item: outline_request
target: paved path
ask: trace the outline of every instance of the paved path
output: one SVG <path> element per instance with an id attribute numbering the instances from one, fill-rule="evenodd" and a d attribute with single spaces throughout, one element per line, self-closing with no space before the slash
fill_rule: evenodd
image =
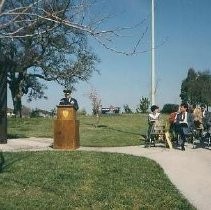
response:
<path id="1" fill-rule="evenodd" d="M 81 147 L 77 150 L 84 151 L 95 151 L 102 152 L 123 153 L 138 156 L 142 156 L 147 157 L 158 162 L 170 179 L 190 202 L 200 210 L 207 210 L 211 209 L 211 149 L 206 149 L 202 148 L 192 149 L 191 145 L 186 145 L 186 151 L 182 151 L 173 149 L 168 149 L 160 147 L 144 148 L 141 146 L 113 147 Z M 36 138 L 30 138 L 26 139 L 14 139 L 8 140 L 8 144 L 0 144 L 0 150 L 5 151 L 23 151 L 28 150 L 32 151 L 43 150 L 54 150 L 49 146 L 53 144 L 53 140 L 45 138 L 40 139 Z"/>

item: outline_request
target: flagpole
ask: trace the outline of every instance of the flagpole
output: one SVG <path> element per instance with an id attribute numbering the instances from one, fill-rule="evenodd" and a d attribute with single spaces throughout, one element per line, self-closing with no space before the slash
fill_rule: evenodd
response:
<path id="1" fill-rule="evenodd" d="M 152 0 L 151 9 L 151 103 L 152 105 L 155 104 L 155 42 L 154 25 L 154 0 Z"/>

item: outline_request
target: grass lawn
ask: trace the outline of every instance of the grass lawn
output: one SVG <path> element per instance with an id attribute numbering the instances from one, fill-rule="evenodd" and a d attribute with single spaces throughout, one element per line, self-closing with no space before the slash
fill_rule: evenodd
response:
<path id="1" fill-rule="evenodd" d="M 135 145 L 139 145 L 144 138 L 140 135 L 146 135 L 147 125 L 147 116 L 144 114 L 132 114 L 128 115 L 123 115 L 101 116 L 99 124 L 97 127 L 93 126 L 96 122 L 96 118 L 92 116 L 79 116 L 78 118 L 80 122 L 80 144 L 83 146 L 118 146 Z M 48 137 L 53 138 L 53 119 L 46 118 L 33 118 L 29 119 L 25 118 L 21 119 L 17 118 L 8 118 L 8 130 L 9 138 L 30 137 Z"/>
<path id="2" fill-rule="evenodd" d="M 69 152 L 47 151 L 45 152 L 33 152 L 3 153 L 5 159 L 5 163 L 0 174 L 0 209 L 96 209 L 190 209 L 194 209 L 190 204 L 174 187 L 164 173 L 164 171 L 154 161 L 144 158 L 127 155 L 91 152 L 83 152 L 77 151 Z"/>
<path id="3" fill-rule="evenodd" d="M 6 152 L 2 153 L 6 162 L 0 165 L 0 209 L 98 209 L 194 209 L 191 205 L 178 191 L 172 184 L 158 164 L 153 161 L 146 158 L 130 156 L 129 155 L 91 152 L 73 151 L 48 151 L 44 152 L 26 152 L 10 153 Z M 139 145 L 143 140 L 142 135 L 146 134 L 147 128 L 147 119 L 146 115 L 138 114 L 126 115 L 105 116 L 101 117 L 98 127 L 93 126 L 96 119 L 91 116 L 79 116 L 80 124 L 80 144 L 83 146 L 114 146 Z M 37 118 L 39 119 L 8 119 L 8 128 L 9 138 L 28 137 L 48 137 L 53 138 L 53 119 Z"/>

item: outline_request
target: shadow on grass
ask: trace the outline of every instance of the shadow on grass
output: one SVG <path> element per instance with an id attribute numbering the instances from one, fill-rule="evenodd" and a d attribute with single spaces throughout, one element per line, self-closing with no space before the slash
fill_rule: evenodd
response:
<path id="1" fill-rule="evenodd" d="M 81 124 L 93 127 L 98 128 L 106 128 L 109 126 L 100 124 L 98 125 L 94 123 L 81 123 Z"/>
<path id="2" fill-rule="evenodd" d="M 0 153 L 0 173 L 2 173 L 12 165 L 19 161 L 20 161 L 29 157 L 31 154 L 29 154 L 25 155 L 20 158 L 19 156 L 19 158 L 13 157 L 15 158 L 11 158 L 11 160 L 6 160 L 2 151 Z"/>
<path id="3" fill-rule="evenodd" d="M 28 136 L 21 134 L 9 134 L 8 133 L 7 138 L 10 139 L 23 138 L 28 138 Z"/>
<path id="4" fill-rule="evenodd" d="M 141 136 L 139 135 L 144 136 L 139 133 L 137 132 L 132 132 L 119 129 L 111 127 L 106 125 L 101 125 L 103 124 L 96 125 L 92 123 L 82 123 L 85 125 L 92 126 L 96 128 L 105 128 L 109 130 L 112 130 L 117 131 L 123 133 L 131 134 L 139 136 Z"/>
<path id="5" fill-rule="evenodd" d="M 108 128 L 108 126 L 106 125 L 98 125 L 95 127 L 102 128 Z"/>
<path id="6" fill-rule="evenodd" d="M 147 135 L 145 134 L 140 134 L 140 139 L 142 140 L 146 140 L 147 139 Z"/>
<path id="7" fill-rule="evenodd" d="M 0 173 L 4 172 L 3 171 L 3 168 L 5 163 L 5 159 L 2 151 L 0 153 Z"/>
<path id="8" fill-rule="evenodd" d="M 110 130 L 112 130 L 117 131 L 123 133 L 131 134 L 135 135 L 140 136 L 140 133 L 127 131 L 123 130 L 110 127 L 107 128 Z"/>

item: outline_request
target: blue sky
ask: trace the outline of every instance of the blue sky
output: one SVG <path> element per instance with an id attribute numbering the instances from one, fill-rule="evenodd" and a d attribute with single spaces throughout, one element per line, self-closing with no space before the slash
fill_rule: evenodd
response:
<path id="1" fill-rule="evenodd" d="M 182 80 L 186 78 L 188 69 L 192 67 L 200 72 L 211 68 L 211 6 L 211 1 L 207 0 L 155 0 L 156 5 L 155 12 L 155 40 L 157 47 L 155 52 L 156 80 L 157 87 L 156 98 L 156 104 L 161 107 L 167 103 L 180 103 L 179 95 Z M 72 94 L 78 101 L 80 108 L 85 108 L 89 113 L 91 109 L 91 103 L 87 96 L 92 88 L 96 89 L 102 100 L 103 107 L 107 107 L 111 105 L 123 107 L 124 104 L 128 104 L 134 111 L 141 97 L 150 97 L 150 73 L 151 69 L 150 38 L 150 27 L 138 48 L 139 51 L 147 50 L 149 52 L 137 54 L 136 56 L 127 56 L 114 53 L 98 45 L 94 40 L 90 39 L 90 45 L 101 60 L 101 64 L 96 65 L 101 74 L 94 73 L 88 83 L 82 82 L 75 86 L 77 90 Z M 118 40 L 114 40 L 111 46 L 124 51 L 132 49 L 138 39 L 150 24 L 151 0 L 106 0 L 96 5 L 92 13 L 105 14 L 113 14 L 102 27 L 107 28 L 111 28 L 128 26 L 132 26 L 145 20 L 143 24 L 127 33 L 127 37 L 122 37 Z M 62 88 L 54 83 L 49 83 L 47 92 L 48 100 L 39 100 L 28 103 L 23 98 L 23 104 L 32 108 L 40 108 L 49 110 L 56 107 L 61 97 L 63 97 Z M 11 103 L 9 99 L 8 107 Z"/>

